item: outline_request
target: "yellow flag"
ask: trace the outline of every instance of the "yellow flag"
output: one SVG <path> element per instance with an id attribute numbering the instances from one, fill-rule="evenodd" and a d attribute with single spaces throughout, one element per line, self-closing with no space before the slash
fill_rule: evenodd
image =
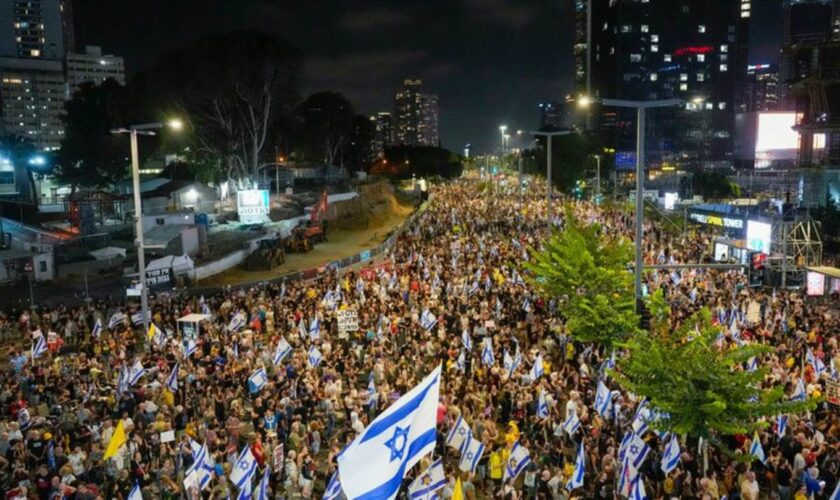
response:
<path id="1" fill-rule="evenodd" d="M 147 336 L 149 341 L 151 341 L 154 337 L 157 329 L 154 323 L 150 323 Z"/>
<path id="2" fill-rule="evenodd" d="M 461 481 L 460 477 L 457 477 L 453 493 L 451 500 L 462 500 L 464 499 L 462 489 Z"/>
<path id="3" fill-rule="evenodd" d="M 122 420 L 119 421 L 113 434 L 103 457 L 104 461 L 114 456 L 120 448 L 127 442 L 127 438 L 124 429 Z"/>

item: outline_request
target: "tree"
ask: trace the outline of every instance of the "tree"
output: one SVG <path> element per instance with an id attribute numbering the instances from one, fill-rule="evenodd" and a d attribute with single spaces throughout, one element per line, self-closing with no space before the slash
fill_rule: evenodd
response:
<path id="1" fill-rule="evenodd" d="M 654 410 L 664 412 L 663 417 L 652 425 L 656 428 L 707 440 L 728 454 L 731 450 L 723 441 L 725 437 L 750 433 L 769 425 L 764 419 L 781 414 L 799 413 L 814 408 L 817 402 L 813 400 L 794 402 L 786 400 L 783 387 L 763 388 L 763 382 L 767 373 L 766 367 L 750 372 L 743 367 L 750 358 L 772 351 L 772 347 L 756 344 L 745 344 L 729 349 L 722 347 L 719 337 L 720 327 L 712 325 L 709 309 L 702 309 L 675 328 L 667 321 L 662 320 L 670 315 L 660 291 L 659 297 L 648 304 L 655 319 L 652 332 L 635 335 L 620 346 L 626 348 L 627 354 L 619 359 L 617 369 L 610 374 L 623 388 L 647 399 Z"/>
<path id="2" fill-rule="evenodd" d="M 693 189 L 695 193 L 700 195 L 707 199 L 722 199 L 740 196 L 740 190 L 738 186 L 729 180 L 724 174 L 717 172 L 710 172 L 700 170 L 693 172 Z"/>
<path id="3" fill-rule="evenodd" d="M 322 92 L 311 95 L 298 106 L 297 115 L 299 120 L 298 143 L 303 157 L 315 161 L 324 162 L 329 165 L 344 166 L 345 152 L 350 150 L 354 135 L 354 126 L 355 114 L 352 104 L 341 94 L 333 92 Z"/>
<path id="4" fill-rule="evenodd" d="M 577 181 L 583 178 L 586 171 L 589 154 L 593 153 L 593 143 L 589 137 L 582 134 L 575 133 L 566 135 L 557 136 L 552 139 L 552 183 L 559 189 L 567 192 L 572 190 L 575 186 Z M 537 139 L 537 148 L 528 150 L 523 153 L 523 169 L 526 173 L 546 177 L 547 145 L 547 139 L 540 135 Z"/>
<path id="5" fill-rule="evenodd" d="M 429 146 L 413 146 L 401 145 L 386 148 L 385 152 L 384 161 L 376 163 L 371 169 L 371 174 L 378 175 L 391 175 L 401 179 L 410 178 L 414 175 L 418 177 L 431 177 L 438 176 L 444 178 L 453 178 L 461 175 L 463 168 L 463 164 L 460 157 L 448 150 L 442 148 Z"/>
<path id="6" fill-rule="evenodd" d="M 168 114 L 181 115 L 191 126 L 194 152 L 214 159 L 221 159 L 222 177 L 241 179 L 255 179 L 266 150 L 270 150 L 269 140 L 281 133 L 276 129 L 284 115 L 291 114 L 298 99 L 296 84 L 301 66 L 301 56 L 297 49 L 279 39 L 250 31 L 236 31 L 228 34 L 207 36 L 187 47 L 173 51 L 162 57 L 155 65 L 132 81 L 131 87 L 139 102 L 145 102 L 157 121 Z"/>
<path id="7" fill-rule="evenodd" d="M 129 100 L 124 88 L 113 80 L 109 80 L 98 86 L 88 83 L 82 84 L 71 100 L 65 103 L 65 112 L 62 116 L 64 132 L 57 158 L 55 172 L 59 182 L 69 184 L 74 192 L 79 187 L 98 187 L 107 185 L 127 177 L 130 150 L 125 136 L 110 134 L 112 129 L 130 125 L 128 106 Z"/>
<path id="8" fill-rule="evenodd" d="M 547 296 L 558 298 L 558 309 L 566 319 L 570 333 L 579 341 L 594 342 L 610 346 L 628 337 L 638 328 L 638 317 L 635 313 L 634 288 L 633 279 L 626 266 L 633 259 L 633 247 L 627 239 L 617 236 L 605 235 L 599 223 L 585 225 L 576 218 L 571 207 L 567 207 L 564 228 L 551 236 L 539 252 L 531 248 L 531 260 L 524 265 L 534 276 L 533 285 Z"/>

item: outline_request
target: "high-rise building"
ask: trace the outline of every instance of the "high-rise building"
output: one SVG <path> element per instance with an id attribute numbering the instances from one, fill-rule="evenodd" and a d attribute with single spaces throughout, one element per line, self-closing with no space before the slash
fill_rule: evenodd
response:
<path id="1" fill-rule="evenodd" d="M 771 64 L 757 64 L 753 65 L 749 65 L 747 73 L 748 77 L 746 97 L 747 101 L 746 112 L 758 112 L 773 111 L 777 109 L 778 103 L 778 97 L 779 75 L 777 67 Z"/>
<path id="2" fill-rule="evenodd" d="M 372 146 L 372 152 L 375 157 L 382 157 L 386 148 L 393 144 L 393 136 L 392 117 L 391 113 L 385 112 L 380 112 L 375 115 L 369 117 L 374 127 L 374 136 Z"/>
<path id="3" fill-rule="evenodd" d="M 825 42 L 832 38 L 833 34 L 832 16 L 834 7 L 831 0 L 784 0 L 783 8 L 784 42 L 780 66 L 780 85 L 779 94 L 784 107 L 793 107 L 792 100 L 788 98 L 789 83 L 806 77 L 811 73 L 814 60 L 809 51 L 799 50 L 805 46 L 811 46 Z"/>
<path id="4" fill-rule="evenodd" d="M 422 79 L 405 79 L 401 89 L 396 93 L 395 101 L 394 139 L 396 144 L 409 145 L 422 145 L 437 146 L 439 141 L 438 116 L 438 95 L 422 93 Z"/>
<path id="5" fill-rule="evenodd" d="M 545 101 L 539 104 L 540 114 L 540 127 L 550 127 L 559 128 L 563 126 L 563 109 L 564 105 L 556 101 Z"/>
<path id="6" fill-rule="evenodd" d="M 646 114 L 646 159 L 649 166 L 673 163 L 689 166 L 717 167 L 731 165 L 734 160 L 733 149 L 735 113 L 746 108 L 745 97 L 751 0 L 590 0 L 591 53 L 590 62 L 593 97 L 633 100 L 679 99 L 687 103 L 681 107 L 653 109 Z M 602 107 L 598 122 L 608 139 L 615 139 L 618 166 L 632 167 L 635 162 L 635 110 Z"/>
<path id="7" fill-rule="evenodd" d="M 103 55 L 100 46 L 85 46 L 85 53 L 68 53 L 66 63 L 67 81 L 71 94 L 77 90 L 82 83 L 88 82 L 99 85 L 108 79 L 112 79 L 124 86 L 125 76 L 123 58 L 112 55 Z"/>
<path id="8" fill-rule="evenodd" d="M 68 0 L 0 0 L 0 56 L 5 57 L 57 60 L 63 60 L 66 52 L 72 51 L 73 36 L 72 23 L 72 8 Z"/>

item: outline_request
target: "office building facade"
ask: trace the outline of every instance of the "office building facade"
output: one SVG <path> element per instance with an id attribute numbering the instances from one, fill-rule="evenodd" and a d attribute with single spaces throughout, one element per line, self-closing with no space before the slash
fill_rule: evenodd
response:
<path id="1" fill-rule="evenodd" d="M 751 0 L 589 0 L 590 29 L 589 72 L 592 97 L 629 100 L 680 99 L 685 103 L 679 107 L 650 110 L 647 114 L 646 133 L 647 164 L 653 167 L 666 164 L 715 168 L 733 165 L 733 145 L 736 113 L 746 108 L 746 87 Z M 618 168 L 632 168 L 635 163 L 635 111 L 600 107 L 594 123 L 616 147 L 616 160 Z"/>
<path id="2" fill-rule="evenodd" d="M 753 65 L 748 65 L 747 73 L 746 112 L 759 112 L 774 111 L 778 109 L 779 103 L 779 73 L 776 65 L 768 64 L 757 64 Z"/>
<path id="3" fill-rule="evenodd" d="M 387 112 L 380 112 L 375 115 L 369 116 L 374 128 L 374 136 L 371 151 L 375 159 L 383 156 L 385 149 L 393 144 L 393 123 L 391 113 Z"/>
<path id="4" fill-rule="evenodd" d="M 123 58 L 112 55 L 103 55 L 100 46 L 87 46 L 84 53 L 68 53 L 66 61 L 67 82 L 71 96 L 83 83 L 92 83 L 98 86 L 110 78 L 122 85 L 125 85 L 125 72 Z"/>
<path id="5" fill-rule="evenodd" d="M 405 79 L 401 88 L 395 95 L 394 134 L 395 144 L 419 146 L 417 145 L 434 146 L 439 145 L 439 120 L 438 97 L 434 94 L 427 94 L 422 92 L 422 79 Z"/>

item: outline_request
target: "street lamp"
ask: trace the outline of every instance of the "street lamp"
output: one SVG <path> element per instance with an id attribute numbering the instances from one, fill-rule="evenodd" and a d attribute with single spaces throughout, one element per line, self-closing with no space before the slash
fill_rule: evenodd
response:
<path id="1" fill-rule="evenodd" d="M 499 128 L 501 134 L 502 144 L 502 154 L 504 154 L 505 150 L 505 138 L 507 127 L 506 125 L 500 125 Z"/>
<path id="2" fill-rule="evenodd" d="M 563 131 L 541 132 L 539 131 L 531 132 L 532 135 L 539 136 L 545 136 L 547 139 L 547 183 L 547 217 L 549 228 L 551 230 L 552 221 L 551 216 L 552 194 L 552 141 L 553 137 L 572 134 L 577 132 L 570 130 Z"/>
<path id="3" fill-rule="evenodd" d="M 641 303 L 642 295 L 641 278 L 642 274 L 643 224 L 643 200 L 644 178 L 645 134 L 645 113 L 648 108 L 668 107 L 680 105 L 684 102 L 678 99 L 647 101 L 634 101 L 610 99 L 600 99 L 601 105 L 625 108 L 633 108 L 637 110 L 637 147 L 636 162 L 635 237 L 635 266 L 634 270 L 635 284 L 635 296 L 638 310 Z M 589 96 L 582 96 L 578 102 L 579 106 L 585 107 L 590 105 L 593 101 Z"/>
<path id="4" fill-rule="evenodd" d="M 134 192 L 136 245 L 138 258 L 139 284 L 141 288 L 141 311 L 145 332 L 149 329 L 150 316 L 148 306 L 148 297 L 146 284 L 145 257 L 144 252 L 145 248 L 143 236 L 142 212 L 139 171 L 139 156 L 138 135 L 154 136 L 154 131 L 166 127 L 176 131 L 183 129 L 183 121 L 176 119 L 172 119 L 165 124 L 160 122 L 132 125 L 128 127 L 110 130 L 112 134 L 129 134 L 132 165 L 132 183 Z"/>

